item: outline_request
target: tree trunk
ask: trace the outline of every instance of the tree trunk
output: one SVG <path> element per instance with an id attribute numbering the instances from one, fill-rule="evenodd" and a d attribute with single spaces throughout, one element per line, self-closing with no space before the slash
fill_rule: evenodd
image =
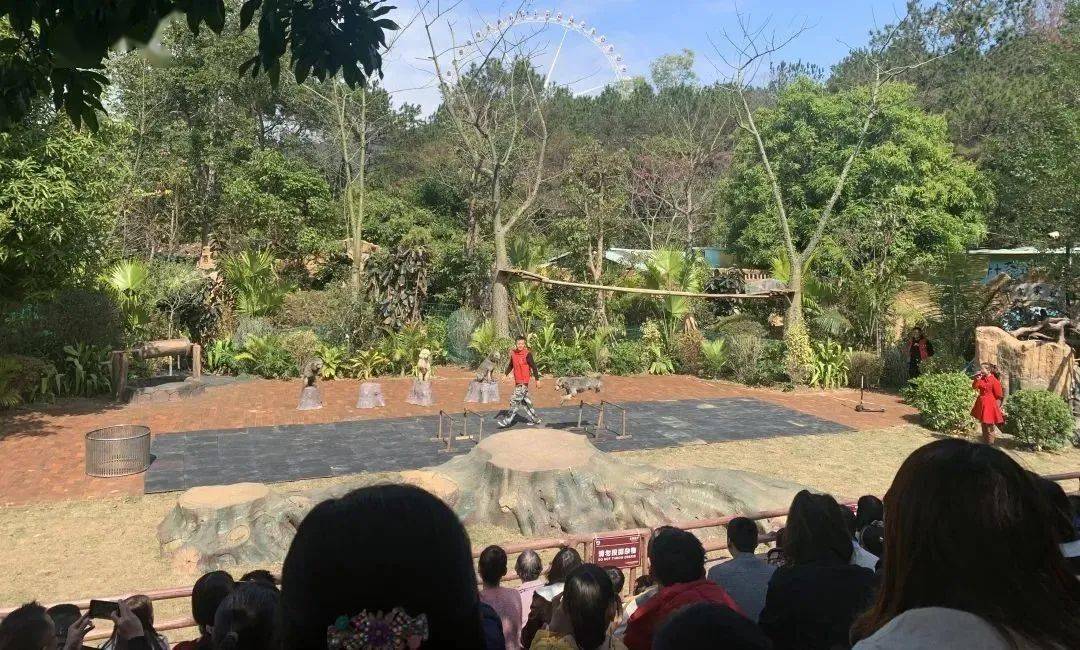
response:
<path id="1" fill-rule="evenodd" d="M 509 267 L 509 262 L 506 241 L 506 231 L 496 222 L 494 230 L 495 263 L 492 278 L 492 316 L 494 323 L 496 335 L 502 337 L 510 337 L 509 318 L 509 294 L 506 276 L 501 270 Z"/>

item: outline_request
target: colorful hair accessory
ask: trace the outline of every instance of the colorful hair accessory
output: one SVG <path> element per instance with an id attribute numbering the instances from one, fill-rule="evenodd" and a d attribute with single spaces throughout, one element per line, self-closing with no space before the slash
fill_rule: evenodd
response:
<path id="1" fill-rule="evenodd" d="M 363 611 L 352 618 L 341 616 L 327 630 L 327 650 L 417 650 L 429 635 L 427 618 L 423 613 L 413 619 L 402 608 L 398 607 L 384 615 L 381 611 L 375 614 Z"/>

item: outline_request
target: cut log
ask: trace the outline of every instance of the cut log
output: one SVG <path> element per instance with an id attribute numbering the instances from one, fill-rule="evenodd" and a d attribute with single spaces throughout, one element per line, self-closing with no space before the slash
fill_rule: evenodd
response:
<path id="1" fill-rule="evenodd" d="M 262 484 L 241 483 L 236 485 L 196 487 L 184 492 L 173 509 L 159 525 L 157 533 L 163 552 L 172 557 L 176 569 L 189 574 L 241 565 L 270 564 L 281 561 L 303 514 L 311 505 L 304 500 L 293 500 L 283 497 Z"/>
<path id="2" fill-rule="evenodd" d="M 626 462 L 596 449 L 584 436 L 565 431 L 546 429 L 509 430 L 486 438 L 468 454 L 455 458 L 434 470 L 456 484 L 454 509 L 466 524 L 483 523 L 512 528 L 530 536 L 590 532 L 652 526 L 674 521 L 716 517 L 737 513 L 786 508 L 802 485 L 736 470 L 696 468 L 669 470 Z"/>
<path id="3" fill-rule="evenodd" d="M 406 400 L 407 403 L 425 406 L 432 406 L 434 403 L 432 392 L 431 381 L 413 380 L 412 386 Z"/>
<path id="4" fill-rule="evenodd" d="M 360 384 L 358 400 L 356 407 L 362 409 L 381 407 L 385 407 L 385 402 L 382 391 L 381 384 L 373 382 L 364 382 Z"/>
<path id="5" fill-rule="evenodd" d="M 182 355 L 186 356 L 190 354 L 191 350 L 191 342 L 186 339 L 169 339 L 145 342 L 133 348 L 131 352 L 137 359 L 145 359 L 169 356 Z"/>

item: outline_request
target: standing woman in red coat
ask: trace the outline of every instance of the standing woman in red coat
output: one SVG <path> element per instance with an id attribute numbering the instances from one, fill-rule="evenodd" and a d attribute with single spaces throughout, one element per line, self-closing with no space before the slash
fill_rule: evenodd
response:
<path id="1" fill-rule="evenodd" d="M 993 444 L 995 440 L 995 431 L 997 426 L 1004 423 L 1004 416 L 1000 403 L 1004 396 L 997 367 L 989 363 L 984 363 L 981 370 L 975 376 L 972 386 L 978 393 L 971 415 L 980 422 L 982 430 L 982 436 L 984 444 Z"/>

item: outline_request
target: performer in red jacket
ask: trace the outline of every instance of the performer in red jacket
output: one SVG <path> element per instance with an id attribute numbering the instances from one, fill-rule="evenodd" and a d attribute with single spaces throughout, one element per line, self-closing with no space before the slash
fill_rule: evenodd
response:
<path id="1" fill-rule="evenodd" d="M 537 388 L 540 384 L 540 373 L 533 359 L 531 351 L 527 348 L 525 337 L 519 336 L 516 340 L 515 347 L 511 352 L 506 372 L 508 376 L 513 376 L 515 387 L 510 400 L 509 410 L 505 416 L 497 421 L 497 425 L 501 428 L 509 427 L 519 417 L 525 420 L 527 424 L 534 425 L 543 423 L 533 408 L 528 393 L 529 380 L 535 375 Z"/>
<path id="2" fill-rule="evenodd" d="M 972 386 L 978 393 L 971 415 L 979 421 L 982 429 L 983 442 L 987 444 L 993 444 L 995 440 L 995 431 L 997 426 L 1004 423 L 1004 415 L 999 402 L 1004 398 L 1002 385 L 999 380 L 999 372 L 995 365 L 988 363 L 983 363 L 981 369 L 975 376 Z"/>

